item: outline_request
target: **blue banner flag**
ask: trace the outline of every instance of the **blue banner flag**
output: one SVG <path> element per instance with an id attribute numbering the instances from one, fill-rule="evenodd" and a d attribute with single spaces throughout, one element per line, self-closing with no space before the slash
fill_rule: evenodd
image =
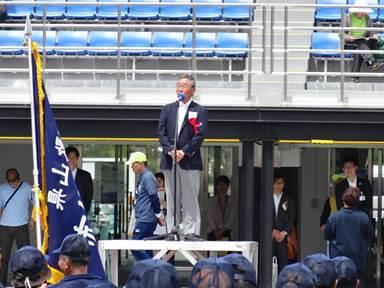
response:
<path id="1" fill-rule="evenodd" d="M 47 97 L 42 79 L 42 65 L 38 49 L 37 44 L 33 42 L 32 49 L 33 55 L 32 68 L 33 74 L 34 108 L 35 121 L 39 176 L 41 187 L 41 191 L 39 196 L 40 202 L 40 218 L 42 223 L 43 235 L 42 253 L 49 255 L 49 259 L 48 263 L 51 269 L 52 274 L 51 283 L 57 283 L 63 275 L 62 275 L 58 268 L 58 255 L 51 253 L 61 245 L 63 239 L 70 234 L 78 234 L 87 239 L 90 246 L 91 254 L 89 261 L 88 268 L 88 272 L 105 278 L 105 273 L 101 262 L 96 239 L 87 219 L 86 213 L 68 163 L 65 148 L 56 125 L 56 122 Z"/>

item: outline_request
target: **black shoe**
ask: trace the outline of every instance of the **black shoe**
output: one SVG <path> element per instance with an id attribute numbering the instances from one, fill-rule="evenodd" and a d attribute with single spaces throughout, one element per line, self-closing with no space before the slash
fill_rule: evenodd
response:
<path id="1" fill-rule="evenodd" d="M 353 83 L 359 83 L 360 81 L 361 80 L 357 77 L 352 77 L 350 81 Z"/>

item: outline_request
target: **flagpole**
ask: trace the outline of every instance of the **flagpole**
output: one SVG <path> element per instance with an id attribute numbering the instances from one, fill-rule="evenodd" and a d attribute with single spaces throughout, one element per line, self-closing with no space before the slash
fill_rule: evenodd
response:
<path id="1" fill-rule="evenodd" d="M 40 189 L 39 187 L 37 154 L 36 133 L 35 111 L 34 90 L 33 74 L 32 59 L 32 41 L 31 39 L 32 29 L 29 16 L 28 15 L 26 19 L 25 30 L 25 36 L 28 42 L 28 59 L 29 67 L 30 89 L 30 97 L 31 119 L 32 137 L 33 159 L 33 181 L 34 179 L 33 187 L 35 207 L 36 230 L 36 234 L 37 248 L 41 251 L 42 246 L 41 231 L 40 213 L 39 193 Z"/>

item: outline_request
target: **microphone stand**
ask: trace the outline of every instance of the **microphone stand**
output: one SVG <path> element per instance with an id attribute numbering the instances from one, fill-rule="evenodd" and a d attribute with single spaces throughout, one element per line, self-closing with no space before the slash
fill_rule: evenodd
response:
<path id="1" fill-rule="evenodd" d="M 177 211 L 176 207 L 177 203 L 177 153 L 178 129 L 179 107 L 180 101 L 183 101 L 185 97 L 183 92 L 180 92 L 176 95 L 178 96 L 176 114 L 175 122 L 175 126 L 173 150 L 173 158 L 172 162 L 173 174 L 173 195 L 174 195 L 173 226 L 171 232 L 161 235 L 157 235 L 143 239 L 146 240 L 163 240 L 178 241 L 182 240 L 197 241 L 202 241 L 204 240 L 193 235 L 186 235 L 179 233 L 178 223 L 176 223 L 177 215 Z"/>

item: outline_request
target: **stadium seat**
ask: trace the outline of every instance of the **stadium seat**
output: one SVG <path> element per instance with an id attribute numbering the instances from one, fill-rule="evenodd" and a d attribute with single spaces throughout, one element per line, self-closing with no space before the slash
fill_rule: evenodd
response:
<path id="1" fill-rule="evenodd" d="M 88 31 L 60 31 L 58 32 L 57 33 L 57 44 L 56 53 L 59 55 L 84 55 L 87 53 L 88 35 Z M 77 49 L 71 48 L 73 49 L 65 49 L 65 47 L 78 47 Z"/>
<path id="2" fill-rule="evenodd" d="M 118 17 L 118 6 L 110 5 L 106 6 L 99 6 L 96 16 L 98 19 L 107 20 L 116 20 Z M 123 5 L 125 6 L 120 6 L 121 12 L 121 19 L 126 19 L 128 15 L 128 6 Z M 127 0 L 99 0 L 99 2 L 108 2 L 112 4 L 113 2 L 120 3 L 128 3 Z"/>
<path id="3" fill-rule="evenodd" d="M 384 22 L 384 8 L 379 8 L 378 21 L 380 22 Z M 379 0 L 379 4 L 381 5 L 384 5 L 384 0 Z"/>
<path id="4" fill-rule="evenodd" d="M 191 7 L 189 6 L 161 6 L 160 9 L 160 19 L 165 20 L 186 20 L 190 19 L 191 13 Z M 161 2 L 170 2 L 174 3 L 191 2 L 188 0 L 164 0 Z"/>
<path id="5" fill-rule="evenodd" d="M 320 52 L 311 52 L 310 56 L 318 58 L 326 57 L 330 58 L 331 57 L 340 57 L 340 53 L 338 52 L 327 52 L 326 50 L 333 50 L 340 49 L 340 38 L 338 33 L 324 32 L 313 32 L 311 42 L 311 49 L 321 50 L 325 50 Z"/>
<path id="6" fill-rule="evenodd" d="M 89 34 L 89 43 L 88 54 L 90 55 L 109 56 L 116 55 L 117 53 L 118 40 L 118 36 L 117 32 L 113 31 L 91 31 Z M 107 49 L 97 49 L 103 47 L 115 47 L 117 48 Z"/>
<path id="7" fill-rule="evenodd" d="M 152 54 L 155 56 L 182 56 L 182 50 L 177 48 L 183 48 L 183 33 L 181 32 L 154 32 L 153 39 L 153 43 Z M 162 50 L 158 50 L 155 48 L 171 48 L 166 50 L 160 49 Z"/>
<path id="8" fill-rule="evenodd" d="M 24 40 L 24 31 L 16 30 L 0 30 L 0 40 L 1 38 L 0 46 L 5 46 L 0 48 L 0 55 L 20 55 L 24 53 L 24 49 L 22 48 Z M 20 48 L 6 48 L 6 46 L 16 46 L 20 46 Z"/>
<path id="9" fill-rule="evenodd" d="M 96 5 L 67 5 L 65 16 L 66 18 L 71 19 L 95 19 L 96 15 Z M 73 2 L 89 2 L 89 0 L 67 0 L 68 3 Z"/>
<path id="10" fill-rule="evenodd" d="M 248 21 L 251 15 L 252 18 L 253 12 L 252 14 L 253 9 L 251 7 L 251 9 L 247 6 L 224 6 L 223 9 L 222 18 L 223 20 L 232 21 Z M 247 3 L 251 4 L 254 2 L 251 0 L 224 0 L 224 3 L 240 3 L 242 4 Z"/>
<path id="11" fill-rule="evenodd" d="M 195 7 L 196 15 L 196 19 L 200 21 L 217 21 L 221 19 L 222 10 L 221 6 L 197 6 Z M 222 3 L 222 1 L 220 0 L 193 0 L 194 3 L 217 3 L 218 5 Z"/>
<path id="12" fill-rule="evenodd" d="M 17 19 L 24 18 L 27 16 L 31 16 L 34 12 L 35 6 L 33 5 L 15 5 L 9 4 L 11 5 L 7 5 L 7 15 L 9 18 L 13 18 Z M 18 2 L 18 0 L 10 0 L 8 1 L 12 3 Z"/>
<path id="13" fill-rule="evenodd" d="M 46 49 L 46 53 L 47 55 L 51 55 L 55 54 L 56 38 L 56 31 L 46 31 L 45 34 L 45 45 L 44 44 L 44 36 L 43 31 L 39 31 L 33 30 L 32 33 L 32 40 L 36 42 L 38 42 L 37 43 L 39 47 L 39 51 L 42 52 L 44 48 L 44 47 L 48 47 Z"/>
<path id="14" fill-rule="evenodd" d="M 46 18 L 49 19 L 62 19 L 64 18 L 65 10 L 65 5 L 46 5 Z M 32 13 L 35 18 L 43 18 L 44 16 L 44 5 L 36 5 L 36 12 Z M 44 2 L 53 2 L 56 0 L 47 0 Z"/>
<path id="15" fill-rule="evenodd" d="M 196 48 L 207 48 L 203 50 L 196 50 L 196 56 L 203 57 L 212 57 L 215 55 L 214 51 L 216 39 L 216 35 L 215 33 L 211 33 L 199 32 L 200 33 L 196 33 L 196 40 L 195 42 Z M 191 48 L 193 47 L 193 43 L 192 38 L 193 34 L 190 32 L 186 34 L 186 39 L 185 48 Z M 184 50 L 184 55 L 189 57 L 193 54 L 192 50 Z"/>
<path id="16" fill-rule="evenodd" d="M 379 10 L 378 8 L 370 8 L 374 11 L 373 12 L 369 14 L 369 15 L 374 23 L 375 22 L 378 20 L 378 16 Z M 378 2 L 378 0 L 367 0 L 368 5 L 379 5 Z M 352 5 L 357 1 L 355 0 L 349 0 L 348 3 L 348 4 Z"/>
<path id="17" fill-rule="evenodd" d="M 147 56 L 151 54 L 152 32 L 140 32 L 130 31 L 128 32 L 123 32 L 121 39 L 121 54 L 127 56 Z"/>
<path id="18" fill-rule="evenodd" d="M 248 33 L 238 33 L 222 32 L 217 34 L 217 46 L 218 50 L 214 53 L 219 57 L 247 57 L 248 53 L 247 51 L 248 47 Z M 236 50 L 219 50 L 219 48 L 236 48 Z"/>
<path id="19" fill-rule="evenodd" d="M 142 6 L 139 5 L 135 6 L 129 6 L 128 18 L 132 20 L 154 20 L 158 19 L 159 13 L 159 7 L 157 6 Z M 137 3 L 154 2 L 159 2 L 159 0 L 135 0 L 129 2 L 133 3 Z"/>
<path id="20" fill-rule="evenodd" d="M 340 21 L 341 19 L 341 8 L 331 7 L 317 7 L 316 10 L 315 15 L 315 19 L 318 21 Z M 317 0 L 317 4 L 322 4 L 327 5 L 325 4 L 338 5 L 346 5 L 348 1 L 344 0 Z M 345 13 L 346 15 L 347 11 L 345 8 Z"/>

